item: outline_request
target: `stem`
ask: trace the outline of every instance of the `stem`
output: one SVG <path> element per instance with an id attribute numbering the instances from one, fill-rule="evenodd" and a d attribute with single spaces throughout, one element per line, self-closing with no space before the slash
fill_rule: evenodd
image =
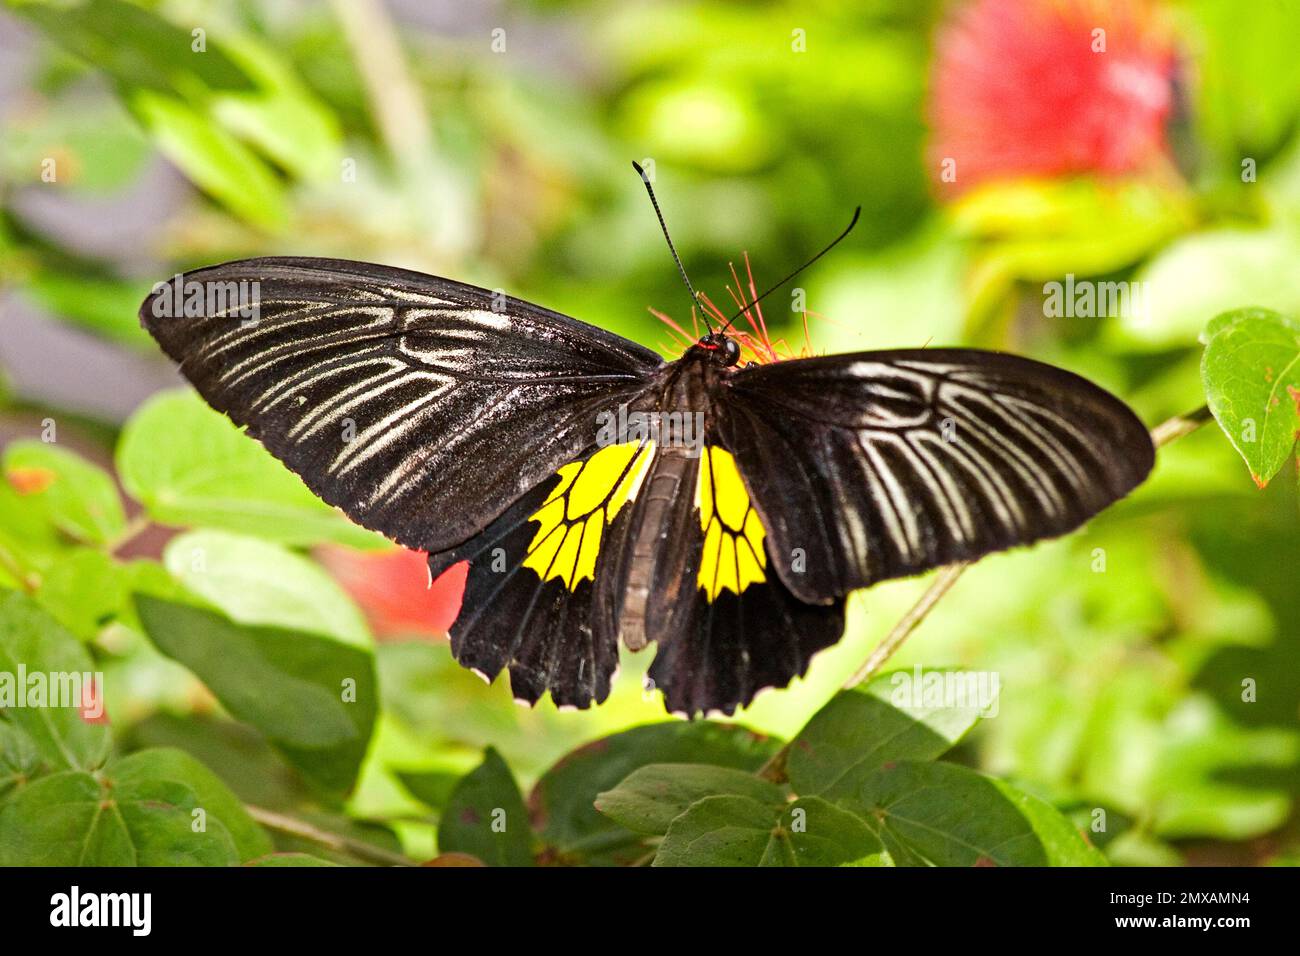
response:
<path id="1" fill-rule="evenodd" d="M 873 650 L 866 660 L 844 685 L 844 689 L 850 689 L 873 677 L 902 646 L 938 602 L 970 565 L 970 561 L 943 567 L 917 601 Z M 1196 430 L 1212 418 L 1209 408 L 1204 405 L 1188 413 L 1174 417 L 1156 426 L 1150 432 L 1153 443 L 1158 449 Z M 780 782 L 785 779 L 785 763 L 790 744 L 788 743 L 759 770 L 759 776 Z"/>
<path id="2" fill-rule="evenodd" d="M 963 562 L 943 567 L 917 602 L 898 622 L 847 682 L 844 687 L 851 688 L 865 682 L 875 675 L 901 646 L 934 606 L 953 585 L 970 564 Z"/>
<path id="3" fill-rule="evenodd" d="M 1196 430 L 1213 418 L 1208 406 L 1204 405 L 1197 409 L 1180 416 L 1176 416 L 1162 423 L 1151 430 L 1151 437 L 1157 448 L 1161 447 Z"/>
<path id="4" fill-rule="evenodd" d="M 115 554 L 123 547 L 154 524 L 143 509 L 130 519 L 119 534 L 107 544 L 106 549 L 110 554 Z"/>
<path id="5" fill-rule="evenodd" d="M 19 586 L 28 594 L 35 593 L 39 588 L 39 577 L 29 573 L 15 556 L 4 548 L 0 546 L 0 567 L 14 577 Z"/>
<path id="6" fill-rule="evenodd" d="M 352 50 L 357 70 L 365 87 L 379 132 L 388 152 L 398 167 L 407 172 L 419 169 L 433 152 L 433 138 L 419 87 L 409 69 L 399 33 L 384 5 L 376 0 L 334 0 L 333 9 L 343 28 L 344 35 Z"/>
<path id="7" fill-rule="evenodd" d="M 417 866 L 416 862 L 402 855 L 338 834 L 322 830 L 306 822 L 253 805 L 245 805 L 251 817 L 263 826 L 313 842 L 337 852 L 346 853 L 360 860 L 387 866 Z"/>

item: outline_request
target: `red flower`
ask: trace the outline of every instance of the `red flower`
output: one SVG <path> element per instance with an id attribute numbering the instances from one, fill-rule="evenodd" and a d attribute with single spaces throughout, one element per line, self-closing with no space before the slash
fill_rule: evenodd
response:
<path id="1" fill-rule="evenodd" d="M 418 634 L 444 635 L 459 614 L 468 568 L 467 562 L 458 562 L 431 583 L 425 553 L 403 549 L 380 552 L 363 552 L 340 547 L 325 547 L 318 552 L 319 559 L 363 609 L 377 637 Z"/>
<path id="2" fill-rule="evenodd" d="M 1174 103 L 1175 52 L 1159 8 L 1149 0 L 974 0 L 960 6 L 938 31 L 929 110 L 932 133 L 929 159 L 943 188 L 963 191 L 983 181 L 1026 175 L 1052 176 L 1090 172 L 1113 174 L 1134 171 L 1166 153 L 1165 124 Z"/>
<path id="3" fill-rule="evenodd" d="M 107 725 L 109 721 L 104 705 L 102 688 L 97 676 L 93 676 L 90 683 L 82 685 L 82 696 L 79 715 L 83 722 L 90 724 L 98 724 Z"/>

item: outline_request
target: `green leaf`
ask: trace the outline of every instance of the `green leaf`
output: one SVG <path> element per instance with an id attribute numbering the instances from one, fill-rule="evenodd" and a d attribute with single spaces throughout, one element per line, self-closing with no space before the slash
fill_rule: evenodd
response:
<path id="1" fill-rule="evenodd" d="M 119 738 L 119 746 L 128 751 L 158 747 L 182 749 L 215 773 L 243 802 L 274 810 L 290 810 L 309 801 L 313 795 L 300 776 L 268 742 L 253 727 L 210 713 L 180 715 L 160 712 L 131 724 Z"/>
<path id="2" fill-rule="evenodd" d="M 0 478 L 0 564 L 14 585 L 18 584 L 17 576 L 22 576 L 22 587 L 33 589 L 40 585 L 43 572 L 60 556 L 67 553 L 73 546 L 47 519 L 43 509 L 33 505 L 28 494 L 21 494 L 7 481 Z"/>
<path id="3" fill-rule="evenodd" d="M 972 706 L 946 706 L 942 694 L 931 701 L 926 693 L 928 682 L 969 681 L 970 674 L 935 670 L 924 673 L 919 689 L 913 672 L 902 671 L 878 677 L 864 687 L 840 692 L 808 722 L 791 744 L 786 764 L 786 774 L 796 793 L 831 798 L 856 793 L 863 780 L 885 763 L 905 759 L 924 760 L 937 758 L 950 749 L 973 727 L 981 712 L 976 693 L 967 693 Z M 961 687 L 973 692 L 968 682 Z M 913 690 L 922 695 L 915 700 Z"/>
<path id="4" fill-rule="evenodd" d="M 692 806 L 672 823 L 654 859 L 654 866 L 758 866 L 777 839 L 778 808 L 743 796 L 719 795 L 704 798 Z"/>
<path id="5" fill-rule="evenodd" d="M 133 566 L 119 564 L 103 551 L 89 548 L 79 548 L 55 560 L 42 577 L 40 589 L 34 595 L 36 601 L 82 641 L 92 640 L 107 626 L 125 616 L 132 616 L 127 606 L 130 588 L 137 572 Z"/>
<path id="6" fill-rule="evenodd" d="M 377 710 L 377 691 L 372 654 L 329 638 L 285 629 L 239 625 L 212 611 L 137 594 L 136 605 L 143 628 L 159 650 L 185 665 L 201 679 L 235 718 L 255 726 L 315 785 L 336 798 L 349 790 L 354 783 L 372 733 Z"/>
<path id="7" fill-rule="evenodd" d="M 1222 175 L 1239 177 L 1241 157 L 1266 155 L 1294 133 L 1298 107 L 1295 91 L 1300 85 L 1300 67 L 1291 41 L 1300 31 L 1300 10 L 1294 4 L 1225 4 L 1212 0 L 1191 0 L 1184 11 L 1195 34 L 1197 82 L 1191 92 L 1195 99 L 1191 112 L 1198 131 L 1198 148 L 1220 158 Z"/>
<path id="8" fill-rule="evenodd" d="M 118 0 L 87 0 L 79 4 L 19 3 L 9 8 L 35 24 L 61 46 L 126 86 L 159 90 L 250 89 L 251 81 L 235 63 L 214 47 L 201 53 L 193 52 L 191 33 L 136 5 Z"/>
<path id="9" fill-rule="evenodd" d="M 164 551 L 164 563 L 170 573 L 194 593 L 219 608 L 238 623 L 276 626 L 330 636 L 354 646 L 369 647 L 372 641 L 363 615 L 346 593 L 318 564 L 276 544 L 222 531 L 195 531 L 173 538 Z"/>
<path id="10" fill-rule="evenodd" d="M 251 144 L 295 176 L 318 182 L 338 179 L 341 154 L 338 121 L 328 107 L 313 95 L 283 57 L 260 41 L 246 34 L 225 33 L 222 38 L 223 50 L 256 81 L 257 89 L 252 92 L 231 91 L 218 94 L 213 98 L 212 115 L 228 130 Z"/>
<path id="11" fill-rule="evenodd" d="M 661 763 L 701 763 L 755 772 L 777 751 L 780 742 L 736 725 L 702 722 L 672 721 L 638 727 L 597 740 L 565 756 L 541 777 L 530 795 L 530 807 L 543 839 L 561 858 L 599 864 L 628 864 L 645 855 L 644 838 L 601 814 L 594 806 L 598 795 L 616 786 L 642 765 Z"/>
<path id="12" fill-rule="evenodd" d="M 195 810 L 202 806 L 194 791 L 179 782 L 150 779 L 111 780 L 103 775 L 72 770 L 41 778 L 19 791 L 0 808 L 0 866 L 226 866 L 238 862 L 236 846 L 222 822 L 209 814 L 205 829 L 195 833 Z"/>
<path id="13" fill-rule="evenodd" d="M 46 169 L 41 160 L 57 157 L 56 174 L 59 189 L 87 199 L 118 195 L 139 179 L 153 153 L 147 138 L 125 110 L 100 98 L 80 96 L 68 89 L 67 95 L 50 98 L 53 109 L 22 112 L 7 119 L 4 141 L 0 142 L 0 176 L 12 187 L 39 183 Z M 87 320 L 85 324 L 107 334 L 143 344 L 152 340 L 134 316 L 140 300 L 138 285 L 126 281 L 65 275 L 57 270 L 70 264 L 49 262 L 52 257 L 41 256 L 16 270 L 20 285 L 47 308 L 75 321 Z M 120 302 L 124 310 L 115 314 L 109 312 L 110 299 Z M 79 288 L 90 294 L 80 301 L 74 291 Z M 0 260 L 4 255 L 4 237 L 0 235 Z M 123 300 L 129 288 L 131 301 Z"/>
<path id="14" fill-rule="evenodd" d="M 1009 801 L 1016 806 L 1029 823 L 1051 866 L 1107 866 L 1104 854 L 1086 839 L 1074 821 L 1050 804 L 1033 795 L 1020 791 L 1001 781 L 997 781 L 998 787 Z"/>
<path id="15" fill-rule="evenodd" d="M 285 852 L 287 853 L 272 853 L 247 862 L 246 866 L 259 867 L 335 867 L 340 865 L 338 864 L 304 853 Z"/>
<path id="16" fill-rule="evenodd" d="M 288 217 L 288 204 L 283 187 L 270 167 L 248 147 L 211 121 L 204 113 L 176 97 L 140 89 L 131 96 L 129 105 L 148 131 L 162 153 L 184 172 L 189 179 L 232 212 L 251 223 L 271 230 L 283 225 Z"/>
<path id="17" fill-rule="evenodd" d="M 303 483 L 221 414 L 211 410 L 193 392 L 171 392 L 155 397 L 134 414 L 124 428 L 117 450 L 117 468 L 126 489 L 162 524 L 201 525 L 296 545 L 310 545 L 326 540 L 370 548 L 382 539 L 355 525 L 311 493 Z"/>
<path id="18" fill-rule="evenodd" d="M 444 810 L 462 776 L 450 771 L 434 770 L 430 771 L 398 771 L 394 773 L 404 786 L 415 798 L 429 807 L 440 812 Z"/>
<path id="19" fill-rule="evenodd" d="M 1208 318 L 1248 303 L 1285 312 L 1300 311 L 1300 273 L 1293 267 L 1300 253 L 1300 243 L 1285 230 L 1250 230 L 1233 228 L 1196 233 L 1171 243 L 1134 276 L 1135 287 L 1143 289 L 1147 309 L 1119 316 L 1128 344 L 1151 348 L 1186 348 L 1202 330 Z"/>
<path id="20" fill-rule="evenodd" d="M 655 858 L 653 866 L 787 866 L 890 865 L 882 845 L 866 823 L 849 812 L 817 797 L 804 798 L 785 808 L 744 796 L 719 795 L 699 800 L 672 822 Z"/>
<path id="21" fill-rule="evenodd" d="M 1286 781 L 1300 763 L 1300 737 L 1293 724 L 1285 727 L 1241 727 L 1229 719 L 1203 697 L 1184 698 L 1162 727 L 1163 745 L 1152 779 L 1153 819 L 1148 822 L 1153 834 L 1166 839 L 1211 838 L 1222 840 L 1244 840 L 1261 837 L 1283 826 L 1293 812 L 1293 798 Z"/>
<path id="22" fill-rule="evenodd" d="M 532 866 L 534 862 L 532 851 L 534 839 L 527 810 L 511 772 L 496 750 L 489 747 L 480 766 L 465 776 L 454 789 L 442 815 L 438 830 L 439 853 L 464 852 L 494 866 Z"/>
<path id="23" fill-rule="evenodd" d="M 595 802 L 596 809 L 633 832 L 655 835 L 666 834 L 673 820 L 704 797 L 724 795 L 745 797 L 767 805 L 780 805 L 785 795 L 781 788 L 746 771 L 701 764 L 652 764 L 637 769 L 613 789 L 599 794 Z"/>
<path id="24" fill-rule="evenodd" d="M 1008 785 L 955 764 L 902 761 L 877 770 L 865 779 L 856 793 L 842 800 L 840 805 L 872 823 L 893 860 L 900 865 L 971 866 L 1028 866 L 1100 864 L 1100 854 L 1091 850 L 1073 826 L 1045 803 L 1015 790 Z"/>
<path id="25" fill-rule="evenodd" d="M 1219 315 L 1206 328 L 1201 370 L 1209 407 L 1232 444 L 1244 458 L 1255 482 L 1262 487 L 1277 474 L 1292 452 L 1300 425 L 1300 324 L 1268 309 L 1250 308 Z"/>
<path id="26" fill-rule="evenodd" d="M 86 769 L 97 767 L 107 758 L 111 739 L 105 724 L 87 722 L 82 715 L 86 680 L 94 683 L 94 692 L 102 701 L 102 689 L 95 678 L 93 662 L 82 644 L 32 599 L 15 591 L 0 592 L 0 705 L 7 720 L 27 734 L 52 767 Z M 71 692 L 70 683 L 75 676 L 83 697 L 71 706 L 32 706 L 32 693 L 36 676 L 47 689 L 46 704 L 54 692 L 50 674 L 65 692 Z M 27 706 L 16 706 L 21 703 L 18 684 L 19 667 L 27 676 Z"/>
<path id="27" fill-rule="evenodd" d="M 2 467 L 11 484 L 18 475 L 23 482 L 31 482 L 34 489 L 24 496 L 30 506 L 42 509 L 47 518 L 60 532 L 77 541 L 101 545 L 113 542 L 125 529 L 125 517 L 122 504 L 112 477 L 105 471 L 74 453 L 49 443 L 29 439 L 13 441 L 5 450 Z"/>
<path id="28" fill-rule="evenodd" d="M 246 861 L 270 853 L 273 849 L 270 838 L 248 813 L 239 799 L 215 774 L 184 751 L 173 748 L 157 748 L 134 753 L 110 765 L 107 771 L 115 790 L 125 786 L 146 786 L 155 781 L 166 781 L 184 785 L 195 794 L 196 806 L 204 811 L 207 821 L 218 820 L 231 838 L 241 861 Z"/>
<path id="29" fill-rule="evenodd" d="M 46 765 L 36 744 L 26 732 L 4 720 L 0 720 L 0 801 L 12 790 L 24 786 L 43 771 Z"/>
<path id="30" fill-rule="evenodd" d="M 61 319 L 67 320 L 111 340 L 143 348 L 153 348 L 152 340 L 140 324 L 137 317 L 141 293 L 138 283 L 80 276 L 46 270 L 42 270 L 29 278 L 22 290 L 42 309 Z"/>

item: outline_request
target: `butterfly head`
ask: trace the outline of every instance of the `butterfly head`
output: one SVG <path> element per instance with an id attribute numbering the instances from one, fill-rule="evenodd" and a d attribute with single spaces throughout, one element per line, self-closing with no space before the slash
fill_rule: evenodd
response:
<path id="1" fill-rule="evenodd" d="M 739 363 L 741 356 L 741 345 L 737 340 L 721 332 L 713 332 L 702 337 L 695 346 L 707 355 L 711 360 L 724 367 L 734 366 Z"/>

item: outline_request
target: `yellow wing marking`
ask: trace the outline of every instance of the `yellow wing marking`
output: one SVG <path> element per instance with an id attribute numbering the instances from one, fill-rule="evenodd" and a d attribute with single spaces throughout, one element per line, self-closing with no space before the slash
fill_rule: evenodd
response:
<path id="1" fill-rule="evenodd" d="M 697 489 L 697 502 L 705 541 L 697 584 L 711 603 L 725 589 L 740 595 L 749 585 L 765 581 L 766 555 L 764 547 L 765 530 L 749 498 L 733 456 L 722 448 L 708 446 L 702 456 Z"/>
<path id="2" fill-rule="evenodd" d="M 605 531 L 625 505 L 636 496 L 653 454 L 653 443 L 646 441 L 607 446 L 585 460 L 564 465 L 557 472 L 561 480 L 530 520 L 537 522 L 538 527 L 523 563 L 543 580 L 558 579 L 572 592 L 583 579 L 594 580 L 596 563 Z"/>

